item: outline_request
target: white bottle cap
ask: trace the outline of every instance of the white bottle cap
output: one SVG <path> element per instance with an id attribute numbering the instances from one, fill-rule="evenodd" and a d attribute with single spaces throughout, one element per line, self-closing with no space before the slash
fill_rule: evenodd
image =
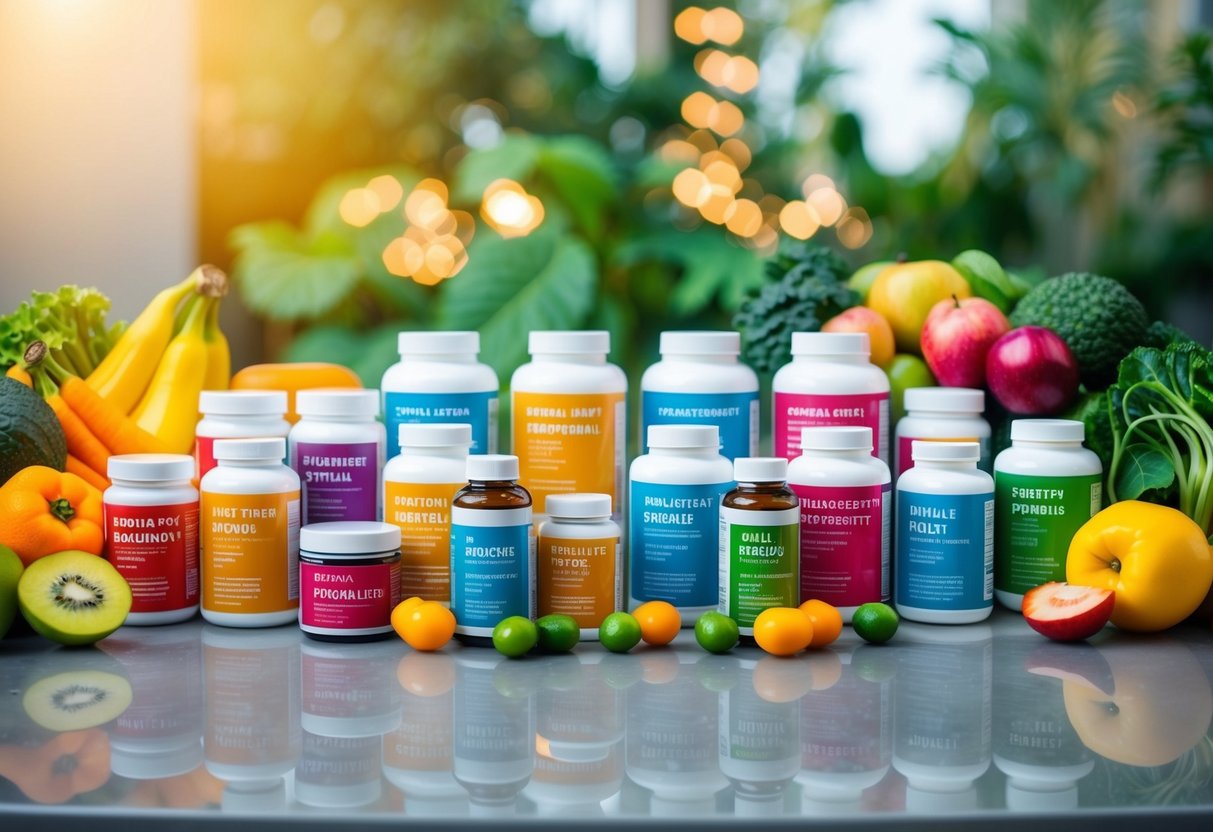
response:
<path id="1" fill-rule="evenodd" d="M 608 331 L 588 330 L 584 331 L 533 331 L 529 333 L 528 350 L 531 355 L 540 354 L 607 354 L 610 350 L 610 335 Z"/>
<path id="2" fill-rule="evenodd" d="M 904 403 L 907 411 L 922 411 L 952 413 L 965 413 L 982 414 L 985 406 L 985 395 L 983 390 L 953 387 L 919 387 L 907 389 L 904 394 Z"/>
<path id="3" fill-rule="evenodd" d="M 195 461 L 192 456 L 177 454 L 160 454 L 150 453 L 109 456 L 107 464 L 107 475 L 112 480 L 122 480 L 138 482 L 167 482 L 189 480 L 195 475 Z"/>
<path id="4" fill-rule="evenodd" d="M 238 390 L 236 391 L 201 391 L 199 398 L 199 411 L 206 415 L 249 416 L 283 416 L 287 411 L 287 391 L 271 390 Z"/>
<path id="5" fill-rule="evenodd" d="M 372 389 L 309 389 L 297 391 L 294 410 L 302 417 L 324 417 L 374 419 L 379 415 L 379 391 Z"/>
<path id="6" fill-rule="evenodd" d="M 856 426 L 825 426 L 823 427 L 805 427 L 801 429 L 801 446 L 803 450 L 852 450 L 869 452 L 873 449 L 872 431 L 870 427 Z"/>
<path id="7" fill-rule="evenodd" d="M 705 449 L 716 450 L 720 449 L 719 428 L 715 425 L 650 425 L 647 434 L 647 445 L 651 448 L 676 449 Z"/>
<path id="8" fill-rule="evenodd" d="M 470 424 L 452 423 L 403 423 L 398 426 L 398 442 L 401 447 L 469 447 L 472 443 L 472 428 Z"/>
<path id="9" fill-rule="evenodd" d="M 280 461 L 286 456 L 286 439 L 281 437 L 259 437 L 261 438 L 216 439 L 213 446 L 213 455 L 216 460 L 241 460 L 248 461 L 267 460 Z"/>
<path id="10" fill-rule="evenodd" d="M 740 333 L 733 331 L 666 331 L 661 333 L 659 350 L 662 355 L 739 355 L 741 350 Z"/>
<path id="11" fill-rule="evenodd" d="M 466 470 L 466 476 L 469 481 L 513 481 L 518 479 L 520 471 L 518 457 L 513 455 L 490 454 L 468 456 Z"/>
<path id="12" fill-rule="evenodd" d="M 867 332 L 843 332 L 833 333 L 811 332 L 794 332 L 792 336 L 791 355 L 870 355 L 870 342 Z"/>
<path id="13" fill-rule="evenodd" d="M 567 518 L 587 518 L 610 517 L 612 508 L 612 499 L 610 495 L 598 493 L 568 493 L 548 495 L 545 501 L 545 511 L 550 517 Z"/>
<path id="14" fill-rule="evenodd" d="M 401 546 L 401 528 L 395 524 L 370 521 L 333 521 L 306 525 L 301 528 L 299 541 L 301 551 L 327 555 L 363 555 L 395 552 Z"/>
<path id="15" fill-rule="evenodd" d="M 1085 438 L 1085 425 L 1081 421 L 1058 419 L 1019 419 L 1011 421 L 1011 441 L 1052 442 L 1083 442 Z"/>
<path id="16" fill-rule="evenodd" d="M 959 462 L 970 461 L 975 462 L 980 459 L 980 447 L 978 442 L 949 442 L 914 440 L 912 444 L 912 458 L 915 462 L 922 461 L 950 461 Z"/>
<path id="17" fill-rule="evenodd" d="M 788 466 L 788 461 L 781 457 L 746 457 L 734 459 L 734 480 L 738 482 L 754 483 L 767 482 L 786 482 Z"/>
<path id="18" fill-rule="evenodd" d="M 408 331 L 398 333 L 398 352 L 401 356 L 420 354 L 441 355 L 445 354 L 478 355 L 480 348 L 480 336 L 478 331 Z"/>

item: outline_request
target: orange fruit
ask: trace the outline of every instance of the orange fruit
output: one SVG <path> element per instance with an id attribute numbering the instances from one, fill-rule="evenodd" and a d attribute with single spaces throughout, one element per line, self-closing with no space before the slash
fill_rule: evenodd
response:
<path id="1" fill-rule="evenodd" d="M 636 608 L 632 614 L 640 624 L 642 640 L 648 645 L 659 646 L 667 644 L 676 637 L 682 626 L 680 614 L 675 607 L 666 601 L 654 600 L 642 604 Z"/>
<path id="2" fill-rule="evenodd" d="M 393 610 L 392 625 L 399 636 L 415 650 L 424 651 L 432 651 L 440 649 L 450 640 L 454 633 L 456 622 L 454 614 L 446 607 L 436 601 L 419 601 L 408 599 L 400 604 Z"/>
<path id="3" fill-rule="evenodd" d="M 868 307 L 858 306 L 846 310 L 828 321 L 821 327 L 821 332 L 864 332 L 868 334 L 870 347 L 870 359 L 872 363 L 884 369 L 892 362 L 896 351 L 894 333 L 888 321 L 879 313 Z"/>
<path id="4" fill-rule="evenodd" d="M 796 607 L 774 607 L 763 611 L 754 621 L 754 638 L 759 647 L 768 653 L 778 656 L 790 656 L 806 648 L 813 639 L 813 625 L 808 615 Z"/>
<path id="5" fill-rule="evenodd" d="M 813 636 L 809 646 L 814 649 L 826 646 L 835 641 L 841 633 L 843 626 L 842 614 L 834 606 L 818 599 L 810 599 L 799 606 L 800 610 L 808 615 L 813 625 Z"/>

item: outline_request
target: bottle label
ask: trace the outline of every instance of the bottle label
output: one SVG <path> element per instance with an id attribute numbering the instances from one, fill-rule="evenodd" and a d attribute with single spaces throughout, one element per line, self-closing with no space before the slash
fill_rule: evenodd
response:
<path id="1" fill-rule="evenodd" d="M 396 692 L 385 677 L 385 661 L 364 655 L 360 656 L 322 648 L 318 651 L 305 646 L 301 653 L 301 705 L 303 713 L 310 716 L 349 719 L 390 713 L 399 706 Z M 366 738 L 335 736 L 322 738 L 342 743 Z"/>
<path id="2" fill-rule="evenodd" d="M 299 607 L 299 568 L 300 491 L 269 494 L 224 494 L 203 492 L 201 497 L 202 607 L 208 611 L 233 614 L 255 614 L 284 612 Z"/>
<path id="3" fill-rule="evenodd" d="M 135 506 L 104 503 L 104 523 L 107 558 L 130 585 L 132 596 L 131 612 L 142 613 L 176 611 L 199 604 L 199 501 L 157 506 Z"/>
<path id="4" fill-rule="evenodd" d="M 194 453 L 196 465 L 196 482 L 200 482 L 202 477 L 208 472 L 216 467 L 217 463 L 214 457 L 213 448 L 215 437 L 197 435 L 195 439 Z"/>
<path id="5" fill-rule="evenodd" d="M 823 487 L 792 483 L 788 486 L 798 497 L 800 504 L 800 600 L 818 599 L 839 607 L 852 607 L 871 602 L 887 602 L 890 598 L 890 549 L 892 514 L 891 484 Z"/>
<path id="6" fill-rule="evenodd" d="M 950 442 L 977 442 L 979 446 L 980 458 L 978 462 L 978 468 L 988 473 L 992 473 L 992 463 L 989 438 L 973 436 L 944 438 L 940 437 L 916 437 L 903 435 L 898 438 L 897 445 L 897 467 L 896 476 L 898 477 L 913 466 L 912 449 L 912 442 L 917 441 Z"/>
<path id="7" fill-rule="evenodd" d="M 455 506 L 452 510 L 451 541 L 451 609 L 457 620 L 456 632 L 464 635 L 490 636 L 494 627 L 504 618 L 515 615 L 534 618 L 536 609 L 535 566 L 535 544 L 531 508 L 499 509 L 473 509 Z"/>
<path id="8" fill-rule="evenodd" d="M 1065 580 L 1065 562 L 1071 540 L 1080 527 L 1100 510 L 1102 499 L 1102 477 L 1098 475 L 1048 477 L 995 472 L 996 532 L 995 585 L 998 590 L 1020 595 L 1045 582 Z"/>
<path id="9" fill-rule="evenodd" d="M 638 601 L 664 600 L 676 606 L 696 607 L 717 605 L 719 598 L 719 570 L 717 561 L 719 548 L 719 508 L 722 495 L 734 487 L 732 482 L 686 485 L 659 484 L 633 481 L 631 485 L 629 545 L 631 573 L 631 596 Z"/>
<path id="10" fill-rule="evenodd" d="M 513 449 L 520 462 L 520 482 L 532 495 L 536 507 L 542 513 L 547 495 L 563 493 L 606 493 L 613 497 L 613 518 L 620 517 L 625 463 L 626 409 L 624 393 L 580 394 L 563 394 L 515 392 L 513 396 Z"/>
<path id="11" fill-rule="evenodd" d="M 391 631 L 391 613 L 400 599 L 399 562 L 352 566 L 344 565 L 320 565 L 304 561 L 300 565 L 300 626 L 306 632 L 337 635 L 367 635 Z"/>
<path id="12" fill-rule="evenodd" d="M 538 541 L 538 615 L 563 614 L 573 617 L 582 629 L 596 629 L 608 614 L 623 608 L 620 540 L 616 536 L 592 539 L 552 537 L 541 534 Z"/>
<path id="13" fill-rule="evenodd" d="M 740 393 L 679 393 L 659 391 L 642 391 L 642 437 L 643 452 L 647 453 L 647 428 L 652 425 L 689 424 L 719 426 L 722 455 L 731 460 L 741 457 L 758 456 L 758 390 Z"/>
<path id="14" fill-rule="evenodd" d="M 896 599 L 898 604 L 921 609 L 948 611 L 983 609 L 992 606 L 993 590 L 993 558 L 994 494 L 939 495 L 899 491 L 897 502 L 897 536 Z"/>
<path id="15" fill-rule="evenodd" d="M 302 481 L 303 525 L 332 521 L 374 521 L 378 519 L 379 449 L 377 443 L 322 443 L 300 442 L 295 445 L 293 464 Z"/>
<path id="16" fill-rule="evenodd" d="M 805 427 L 836 426 L 853 426 L 870 427 L 873 438 L 873 456 L 888 462 L 889 397 L 887 392 L 838 395 L 803 394 L 776 392 L 774 396 L 774 447 L 776 456 L 783 456 L 791 460 L 801 456 L 801 429 Z"/>
<path id="17" fill-rule="evenodd" d="M 400 582 L 401 598 L 417 597 L 446 603 L 450 600 L 451 503 L 455 494 L 465 483 L 408 483 L 387 481 L 385 485 L 385 521 L 399 526 L 402 532 Z"/>
<path id="18" fill-rule="evenodd" d="M 748 510 L 722 506 L 720 510 L 719 531 L 719 610 L 737 622 L 742 635 L 753 635 L 753 621 L 763 611 L 772 607 L 793 607 L 799 604 L 799 564 L 800 556 L 799 511 L 795 508 L 768 511 Z"/>
<path id="19" fill-rule="evenodd" d="M 399 455 L 398 425 L 409 423 L 454 423 L 471 425 L 472 433 L 471 454 L 497 453 L 497 429 L 498 391 L 437 393 L 387 391 L 384 396 L 385 418 L 388 444 L 387 455 L 389 459 Z"/>

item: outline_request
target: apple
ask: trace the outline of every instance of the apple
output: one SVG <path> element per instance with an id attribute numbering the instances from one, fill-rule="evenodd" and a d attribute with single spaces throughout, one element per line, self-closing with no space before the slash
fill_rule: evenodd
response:
<path id="1" fill-rule="evenodd" d="M 888 322 L 878 313 L 868 307 L 858 306 L 846 310 L 828 321 L 821 327 L 821 332 L 865 332 L 869 337 L 871 363 L 885 370 L 892 361 L 895 353 L 893 332 Z"/>
<path id="2" fill-rule="evenodd" d="M 1097 634 L 1108 622 L 1114 610 L 1115 596 L 1113 590 L 1078 586 L 1060 582 L 1048 582 L 1030 590 L 1023 597 L 1022 612 L 1025 620 L 1034 630 L 1048 638 L 1058 641 L 1080 641 Z"/>
<path id="3" fill-rule="evenodd" d="M 1044 327 L 1024 326 L 1009 331 L 993 343 L 986 357 L 986 382 L 991 392 L 1001 405 L 1013 414 L 1040 416 L 1055 414 L 1069 405 L 1077 394 L 1079 382 L 1078 366 L 1069 348 L 1058 334 Z"/>
<path id="4" fill-rule="evenodd" d="M 941 385 L 949 387 L 984 388 L 986 375 L 986 357 L 993 343 L 1011 329 L 1008 319 L 993 303 L 982 298 L 952 298 L 935 304 L 924 323 L 920 339 L 922 353 L 930 369 Z"/>
<path id="5" fill-rule="evenodd" d="M 954 297 L 968 299 L 972 294 L 969 284 L 953 266 L 941 261 L 917 261 L 892 264 L 881 271 L 870 288 L 866 304 L 887 320 L 893 331 L 898 352 L 920 353 L 920 337 L 922 328 L 932 308 L 939 302 Z"/>

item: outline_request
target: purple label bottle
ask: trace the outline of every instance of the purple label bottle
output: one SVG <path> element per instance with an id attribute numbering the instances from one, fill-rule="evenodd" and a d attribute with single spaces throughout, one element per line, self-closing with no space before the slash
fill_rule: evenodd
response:
<path id="1" fill-rule="evenodd" d="M 386 458 L 386 430 L 378 420 L 379 396 L 375 390 L 319 389 L 298 391 L 295 407 L 301 419 L 292 429 L 288 439 L 290 464 L 300 477 L 302 489 L 302 525 L 335 521 L 376 521 L 382 518 L 382 473 Z"/>

